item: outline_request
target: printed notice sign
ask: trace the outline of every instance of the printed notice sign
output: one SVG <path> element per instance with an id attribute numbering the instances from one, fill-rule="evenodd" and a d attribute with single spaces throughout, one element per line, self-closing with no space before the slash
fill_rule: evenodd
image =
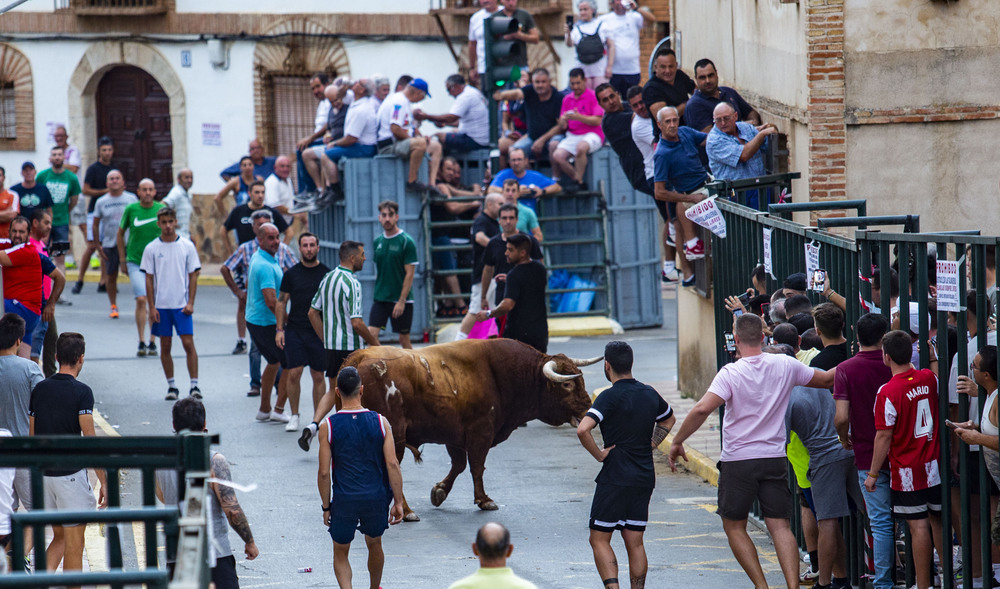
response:
<path id="1" fill-rule="evenodd" d="M 820 244 L 813 242 L 806 242 L 804 249 L 805 253 L 806 273 L 806 277 L 812 277 L 815 271 L 819 268 L 820 248 Z"/>
<path id="2" fill-rule="evenodd" d="M 936 272 L 937 276 L 937 310 L 942 311 L 959 312 L 961 309 L 961 303 L 959 293 L 959 262 L 938 260 Z"/>
<path id="3" fill-rule="evenodd" d="M 707 229 L 722 238 L 726 238 L 726 222 L 719 209 L 715 203 L 716 197 L 713 196 L 701 201 L 690 208 L 686 212 L 686 216 L 695 223 Z"/>
<path id="4" fill-rule="evenodd" d="M 772 260 L 771 240 L 772 236 L 772 229 L 768 228 L 763 228 L 763 261 L 765 272 L 773 278 L 776 278 L 773 271 Z"/>
<path id="5" fill-rule="evenodd" d="M 202 123 L 202 142 L 204 146 L 221 146 L 221 125 L 213 123 Z"/>

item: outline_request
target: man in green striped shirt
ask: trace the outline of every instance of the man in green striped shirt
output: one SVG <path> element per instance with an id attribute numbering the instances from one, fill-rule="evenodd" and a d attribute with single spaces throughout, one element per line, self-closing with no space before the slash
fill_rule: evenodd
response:
<path id="1" fill-rule="evenodd" d="M 366 258 L 363 244 L 356 241 L 343 241 L 339 249 L 339 266 L 324 277 L 312 301 L 308 316 L 316 332 L 323 341 L 327 356 L 326 375 L 329 380 L 329 387 L 317 406 L 313 422 L 304 428 L 298 443 L 303 450 L 308 451 L 310 440 L 318 429 L 318 423 L 333 409 L 335 402 L 334 391 L 337 376 L 344 361 L 352 352 L 363 348 L 365 342 L 370 346 L 380 346 L 377 336 L 371 333 L 363 320 L 361 284 L 354 275 L 363 268 Z"/>

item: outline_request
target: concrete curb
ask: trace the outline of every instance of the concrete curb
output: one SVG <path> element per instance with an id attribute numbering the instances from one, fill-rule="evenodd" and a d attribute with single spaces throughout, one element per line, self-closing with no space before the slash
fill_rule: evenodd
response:
<path id="1" fill-rule="evenodd" d="M 226 284 L 223 278 L 218 275 L 199 275 L 198 282 L 198 286 L 225 286 Z M 100 272 L 96 270 L 90 270 L 85 273 L 84 283 L 98 283 L 100 280 Z M 128 278 L 127 274 L 119 271 L 118 284 L 124 284 L 128 283 Z M 66 270 L 70 276 L 67 279 L 67 283 L 75 282 L 72 277 L 77 275 L 77 269 Z"/>

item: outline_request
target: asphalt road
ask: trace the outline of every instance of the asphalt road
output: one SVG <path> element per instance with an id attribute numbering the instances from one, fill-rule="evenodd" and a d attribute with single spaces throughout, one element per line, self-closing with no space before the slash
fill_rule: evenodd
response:
<path id="1" fill-rule="evenodd" d="M 478 565 L 470 549 L 478 525 L 497 519 L 510 529 L 515 549 L 509 565 L 540 587 L 601 587 L 588 544 L 587 520 L 598 464 L 583 450 L 570 426 L 554 428 L 535 421 L 515 432 L 510 439 L 490 452 L 485 475 L 486 490 L 501 508 L 496 512 L 482 512 L 473 504 L 471 476 L 463 473 L 445 504 L 437 508 L 430 506 L 429 490 L 448 470 L 448 457 L 442 446 L 424 446 L 424 462 L 417 466 L 408 454 L 402 465 L 407 500 L 423 521 L 391 527 L 383 539 L 387 559 L 382 587 L 441 588 L 474 571 Z M 322 524 L 316 481 L 316 448 L 307 454 L 296 446 L 297 434 L 284 432 L 284 426 L 254 423 L 258 400 L 247 398 L 247 357 L 230 355 L 235 339 L 234 301 L 225 287 L 201 287 L 197 296 L 194 337 L 200 354 L 200 387 L 205 396 L 209 431 L 221 433 L 221 451 L 230 460 L 234 479 L 241 484 L 257 483 L 257 490 L 239 495 L 261 553 L 253 562 L 241 557 L 242 543 L 234 532 L 229 536 L 238 553 L 238 570 L 243 588 L 270 587 L 335 586 L 332 568 L 332 543 Z M 171 435 L 170 403 L 162 400 L 167 388 L 158 359 L 135 357 L 137 342 L 128 285 L 123 285 L 119 320 L 107 318 L 107 299 L 88 283 L 83 295 L 69 295 L 73 307 L 58 307 L 60 331 L 80 331 L 87 339 L 88 351 L 81 379 L 94 388 L 98 411 L 119 435 Z M 671 474 L 663 458 L 658 456 L 658 476 L 646 537 L 649 562 L 648 587 L 746 586 L 749 582 L 729 552 L 715 509 L 715 489 L 690 474 Z M 636 349 L 635 377 L 650 383 L 676 378 L 676 324 L 672 321 L 663 329 L 629 331 L 625 337 Z M 549 350 L 577 357 L 599 356 L 608 337 L 554 338 Z M 769 580 L 776 586 L 782 583 L 771 544 L 764 535 L 754 531 Z M 367 587 L 364 543 L 359 538 L 352 553 L 355 587 Z M 583 369 L 589 391 L 607 384 L 599 365 Z M 174 355 L 179 387 L 186 392 L 188 383 L 181 347 L 177 341 Z M 123 501 L 138 502 L 137 477 L 130 477 Z M 628 579 L 624 546 L 615 538 L 622 579 Z M 312 567 L 313 573 L 296 573 L 301 567 Z M 302 412 L 306 422 L 312 406 Z M 667 316 L 674 316 L 671 300 Z"/>

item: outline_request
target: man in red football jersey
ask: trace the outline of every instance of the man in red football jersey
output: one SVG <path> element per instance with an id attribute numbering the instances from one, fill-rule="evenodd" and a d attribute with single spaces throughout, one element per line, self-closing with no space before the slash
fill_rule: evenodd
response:
<path id="1" fill-rule="evenodd" d="M 910 361 L 912 350 L 910 335 L 900 330 L 888 332 L 882 339 L 883 362 L 891 369 L 893 376 L 877 393 L 874 410 L 876 429 L 872 465 L 882 464 L 888 454 L 889 461 L 894 516 L 907 520 L 912 539 L 912 549 L 918 589 L 931 588 L 932 544 L 941 544 L 941 481 L 938 460 L 940 453 L 940 439 L 936 432 L 938 413 L 937 379 L 935 373 L 926 369 L 916 370 Z M 878 469 L 868 474 L 865 485 L 869 492 L 874 492 Z M 931 366 L 937 364 L 936 354 L 932 346 Z"/>

